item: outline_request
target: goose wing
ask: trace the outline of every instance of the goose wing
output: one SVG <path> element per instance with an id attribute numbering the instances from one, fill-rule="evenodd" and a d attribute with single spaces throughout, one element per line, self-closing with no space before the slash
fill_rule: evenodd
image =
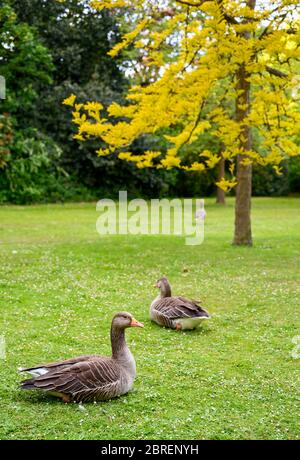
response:
<path id="1" fill-rule="evenodd" d="M 188 317 L 209 317 L 208 312 L 201 307 L 198 302 L 181 297 L 166 297 L 158 301 L 155 305 L 155 309 L 163 315 L 171 319 L 183 318 Z"/>
<path id="2" fill-rule="evenodd" d="M 81 357 L 68 365 L 50 367 L 48 372 L 35 378 L 22 382 L 21 387 L 24 389 L 38 389 L 46 391 L 56 392 L 70 395 L 76 400 L 105 399 L 115 396 L 119 387 L 121 379 L 121 371 L 119 365 L 111 358 L 94 356 L 93 358 L 89 356 L 87 360 L 83 360 Z"/>
<path id="3" fill-rule="evenodd" d="M 75 364 L 80 362 L 93 360 L 96 356 L 94 355 L 84 355 L 78 357 L 56 362 L 47 363 L 32 367 L 19 369 L 20 372 L 28 372 L 33 374 L 37 373 L 42 370 L 45 373 L 49 371 L 52 371 L 61 370 L 66 367 L 68 367 Z"/>

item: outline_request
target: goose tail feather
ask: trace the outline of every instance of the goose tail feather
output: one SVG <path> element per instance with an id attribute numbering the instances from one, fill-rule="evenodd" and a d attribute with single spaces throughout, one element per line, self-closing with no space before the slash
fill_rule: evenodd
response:
<path id="1" fill-rule="evenodd" d="M 22 381 L 20 384 L 20 388 L 24 390 L 29 390 L 36 389 L 36 387 L 34 383 L 35 379 L 29 379 Z"/>

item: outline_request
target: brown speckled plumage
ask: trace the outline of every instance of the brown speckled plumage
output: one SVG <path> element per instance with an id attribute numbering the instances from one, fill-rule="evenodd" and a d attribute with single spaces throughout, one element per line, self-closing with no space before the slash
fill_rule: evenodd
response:
<path id="1" fill-rule="evenodd" d="M 172 297 L 171 292 L 171 288 L 167 278 L 164 277 L 158 280 L 156 287 L 160 288 L 160 294 L 152 303 L 150 309 L 150 316 L 153 321 L 162 326 L 174 329 L 180 328 L 180 321 L 186 319 L 205 319 L 210 317 L 207 311 L 201 307 L 200 302 L 187 299 L 183 297 Z M 195 321 L 195 328 L 198 322 Z"/>
<path id="2" fill-rule="evenodd" d="M 36 389 L 46 391 L 61 397 L 65 402 L 76 401 L 107 400 L 128 392 L 132 387 L 136 373 L 135 362 L 133 357 L 127 346 L 125 339 L 125 328 L 132 326 L 142 327 L 143 325 L 135 320 L 129 313 L 121 312 L 114 316 L 111 329 L 112 357 L 108 357 L 93 355 L 86 355 L 67 360 L 24 369 L 20 370 L 31 373 L 34 377 L 21 383 L 21 389 Z"/>

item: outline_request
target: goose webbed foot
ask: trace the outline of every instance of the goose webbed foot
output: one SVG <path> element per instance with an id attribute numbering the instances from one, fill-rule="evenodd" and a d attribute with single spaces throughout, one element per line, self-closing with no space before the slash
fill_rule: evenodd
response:
<path id="1" fill-rule="evenodd" d="M 66 404 L 70 403 L 71 402 L 71 398 L 70 396 L 66 394 L 62 394 L 62 401 Z"/>

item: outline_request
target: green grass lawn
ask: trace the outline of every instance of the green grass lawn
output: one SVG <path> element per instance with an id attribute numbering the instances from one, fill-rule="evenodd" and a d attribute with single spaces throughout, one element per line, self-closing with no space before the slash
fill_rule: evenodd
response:
<path id="1" fill-rule="evenodd" d="M 260 199 L 253 199 L 253 227 L 255 244 L 253 248 L 232 247 L 234 203 L 230 199 L 226 207 L 218 207 L 213 200 L 206 200 L 205 242 L 199 246 L 185 246 L 183 237 L 169 236 L 99 236 L 94 228 L 98 215 L 94 204 L 74 204 L 0 208 L 0 253 L 1 257 L 0 294 L 1 313 L 0 334 L 6 340 L 6 360 L 0 360 L 0 439 L 299 439 L 299 369 L 300 359 L 292 358 L 293 338 L 300 335 L 299 315 L 300 269 L 300 199 Z M 91 353 L 110 354 L 109 328 L 113 314 L 124 309 L 146 324 L 144 330 L 127 330 L 127 340 L 136 359 L 138 374 L 133 391 L 123 397 L 104 403 L 79 405 L 62 403 L 54 398 L 18 390 L 20 378 L 16 368 Z M 211 320 L 196 331 L 180 333 L 160 328 L 148 320 L 149 303 L 157 293 L 151 285 L 162 275 L 169 276 L 175 294 L 201 298 L 212 316 Z"/>

